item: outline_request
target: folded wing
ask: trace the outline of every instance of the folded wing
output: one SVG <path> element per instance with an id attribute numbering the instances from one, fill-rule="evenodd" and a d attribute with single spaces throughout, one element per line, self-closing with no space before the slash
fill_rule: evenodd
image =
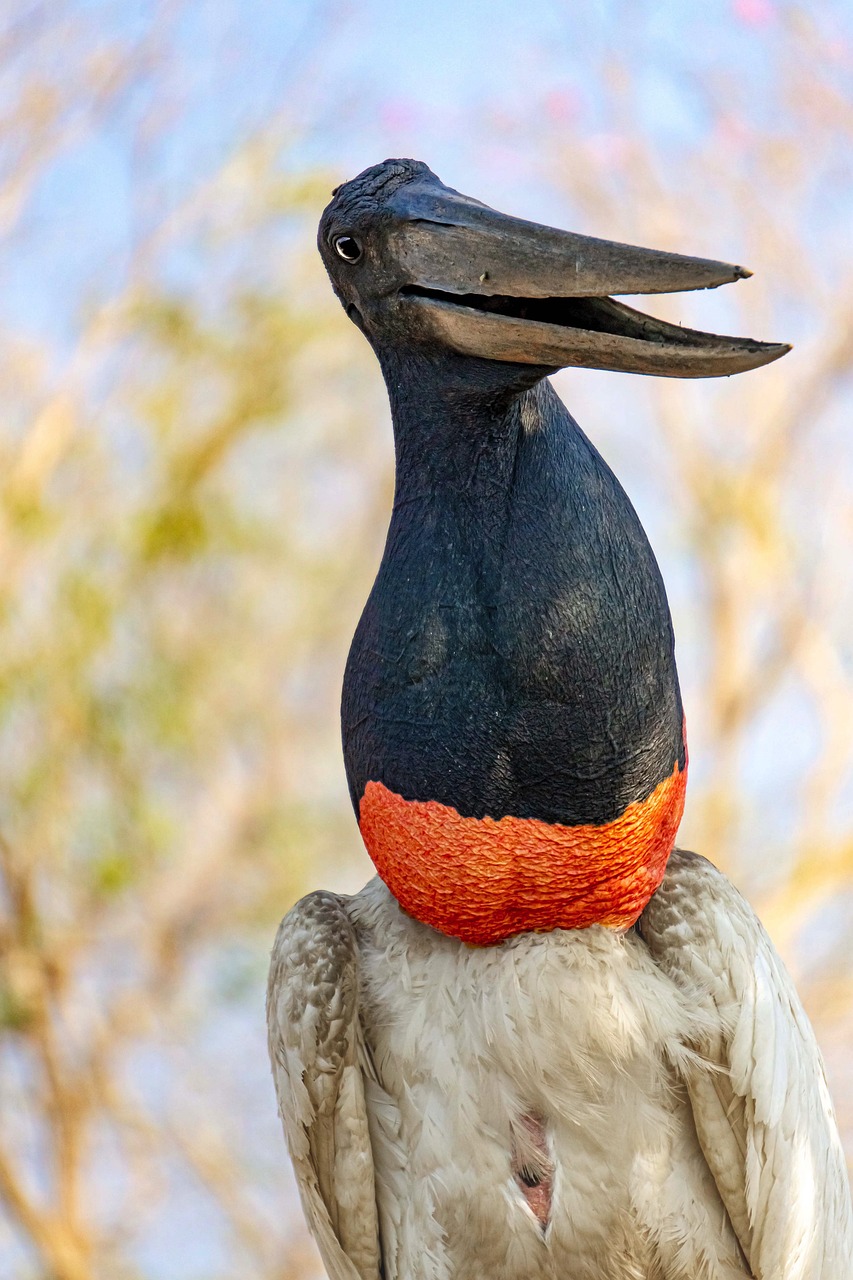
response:
<path id="1" fill-rule="evenodd" d="M 286 1140 L 294 1166 L 304 1211 L 331 1280 L 380 1280 L 380 1252 L 373 1163 L 361 1066 L 364 1051 L 358 1017 L 358 952 L 354 932 L 340 900 L 333 894 L 317 891 L 296 904 L 281 923 L 273 949 L 268 987 L 267 1010 L 270 1058 Z"/>
<path id="2" fill-rule="evenodd" d="M 853 1217 L 847 1173 L 821 1057 L 810 1025 L 787 972 L 755 914 L 727 879 L 702 857 L 675 850 L 662 885 L 646 909 L 638 926 L 658 965 L 687 994 L 704 1016 L 694 1059 L 679 1068 L 687 1086 L 702 1149 L 756 1280 L 840 1280 L 853 1267 Z"/>

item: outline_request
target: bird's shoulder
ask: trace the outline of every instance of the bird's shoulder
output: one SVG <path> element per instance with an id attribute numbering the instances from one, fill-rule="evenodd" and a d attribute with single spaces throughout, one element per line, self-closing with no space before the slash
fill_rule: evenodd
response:
<path id="1" fill-rule="evenodd" d="M 364 1049 L 358 1014 L 358 944 L 342 897 L 320 890 L 300 900 L 282 920 L 273 948 L 268 986 L 267 1013 L 270 1057 L 283 1126 L 306 1216 L 331 1280 L 379 1280 L 381 1265 L 373 1164 L 364 1081 Z"/>
<path id="2" fill-rule="evenodd" d="M 750 1266 L 758 1280 L 807 1277 L 811 1280 L 831 1280 L 844 1274 L 853 1253 L 853 1217 L 846 1169 L 821 1057 L 810 1023 L 789 974 L 753 909 L 724 874 L 703 857 L 678 849 L 671 857 L 663 883 L 638 921 L 638 930 L 656 963 L 695 1007 L 693 1053 L 678 1064 L 690 1097 L 700 1142 Z"/>

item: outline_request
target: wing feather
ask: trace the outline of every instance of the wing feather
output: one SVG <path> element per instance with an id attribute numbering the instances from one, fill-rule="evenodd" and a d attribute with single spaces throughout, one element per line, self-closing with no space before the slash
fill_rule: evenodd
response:
<path id="1" fill-rule="evenodd" d="M 729 881 L 702 857 L 675 850 L 662 885 L 641 918 L 639 929 L 659 967 L 690 997 L 699 1017 L 694 1056 L 678 1064 L 686 1083 L 703 1151 L 756 1280 L 843 1280 L 853 1266 L 853 1218 L 847 1172 L 820 1054 L 810 1025 L 787 972 L 755 914 Z"/>
<path id="2" fill-rule="evenodd" d="M 373 1162 L 362 1066 L 367 1057 L 358 1017 L 358 950 L 356 936 L 339 897 L 319 891 L 299 901 L 282 921 L 274 944 L 268 985 L 267 1012 L 270 1057 L 280 1112 L 305 1214 L 331 1280 L 379 1280 L 381 1265 Z"/>

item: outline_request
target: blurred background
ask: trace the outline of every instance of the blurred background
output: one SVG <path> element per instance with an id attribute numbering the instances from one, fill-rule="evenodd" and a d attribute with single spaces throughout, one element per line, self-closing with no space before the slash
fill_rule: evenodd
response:
<path id="1" fill-rule="evenodd" d="M 371 352 L 334 300 L 312 242 L 332 186 L 391 154 L 424 158 L 446 183 L 507 212 L 605 237 L 749 264 L 756 278 L 726 291 L 654 302 L 660 313 L 704 328 L 796 343 L 783 362 L 730 381 L 689 384 L 581 371 L 557 376 L 558 391 L 627 487 L 656 548 L 673 605 L 691 748 L 691 787 L 681 837 L 730 873 L 758 908 L 797 979 L 826 1057 L 847 1149 L 853 1156 L 853 432 L 853 10 L 841 0 L 816 5 L 738 0 L 697 7 L 656 0 L 348 0 L 6 0 L 0 19 L 0 629 L 0 1274 L 20 1280 L 286 1280 L 320 1275 L 294 1196 L 267 1067 L 263 1005 L 267 956 L 278 918 L 308 888 L 357 889 L 371 873 L 348 802 L 338 739 L 338 699 L 345 653 L 380 556 L 392 489 L 392 447 L 384 390 Z"/>

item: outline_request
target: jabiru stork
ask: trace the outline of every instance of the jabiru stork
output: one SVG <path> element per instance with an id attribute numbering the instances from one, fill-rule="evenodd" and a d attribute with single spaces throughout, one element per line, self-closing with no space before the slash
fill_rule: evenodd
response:
<path id="1" fill-rule="evenodd" d="M 593 239 L 506 216 L 443 185 L 422 162 L 389 159 L 337 189 L 320 222 L 319 248 L 337 296 L 376 352 L 390 396 L 397 456 L 394 504 L 382 564 L 353 641 L 344 679 L 342 722 L 346 771 L 360 830 L 379 875 L 354 897 L 313 892 L 286 915 L 274 944 L 268 998 L 270 1052 L 281 1115 L 308 1222 L 332 1280 L 836 1280 L 853 1274 L 853 1221 L 846 1169 L 817 1043 L 791 982 L 758 919 L 727 878 L 701 857 L 674 849 L 687 776 L 687 753 L 670 615 L 661 576 L 639 520 L 617 480 L 557 397 L 547 376 L 566 365 L 677 377 L 719 376 L 757 368 L 786 353 L 788 346 L 699 333 L 652 318 L 608 296 L 711 288 L 750 275 L 744 268 Z"/>

